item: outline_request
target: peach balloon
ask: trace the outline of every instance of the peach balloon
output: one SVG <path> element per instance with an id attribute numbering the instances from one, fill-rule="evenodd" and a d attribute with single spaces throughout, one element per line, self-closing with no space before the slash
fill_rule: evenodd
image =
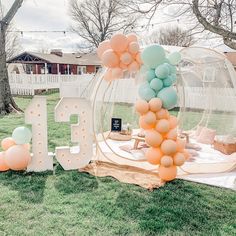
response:
<path id="1" fill-rule="evenodd" d="M 156 125 L 156 130 L 161 133 L 166 133 L 168 132 L 170 128 L 169 121 L 166 119 L 162 119 L 158 121 Z"/>
<path id="2" fill-rule="evenodd" d="M 132 63 L 128 65 L 128 68 L 129 72 L 133 73 L 131 72 L 137 72 L 139 69 L 139 64 L 135 61 L 132 62 Z"/>
<path id="3" fill-rule="evenodd" d="M 144 115 L 144 119 L 145 123 L 147 123 L 149 125 L 155 125 L 156 123 L 156 117 L 155 113 L 154 113 L 150 111 L 149 111 Z"/>
<path id="4" fill-rule="evenodd" d="M 154 130 L 148 130 L 146 133 L 145 137 L 145 141 L 149 146 L 154 147 L 159 147 L 163 140 L 163 138 L 161 134 Z"/>
<path id="5" fill-rule="evenodd" d="M 7 167 L 8 165 L 10 169 L 17 171 L 26 169 L 31 159 L 30 152 L 22 145 L 15 145 L 8 149 L 5 154 L 5 160 Z"/>
<path id="6" fill-rule="evenodd" d="M 155 123 L 154 125 L 149 125 L 144 121 L 144 117 L 142 116 L 140 116 L 139 121 L 139 125 L 142 129 L 147 130 L 153 129 L 155 127 Z"/>
<path id="7" fill-rule="evenodd" d="M 161 159 L 161 160 L 160 164 L 165 167 L 171 167 L 173 164 L 173 158 L 170 156 L 164 155 Z"/>
<path id="8" fill-rule="evenodd" d="M 138 40 L 137 36 L 135 34 L 131 33 L 132 34 L 128 34 L 127 37 L 129 43 L 132 42 L 137 42 Z"/>
<path id="9" fill-rule="evenodd" d="M 123 77 L 123 70 L 120 68 L 113 68 L 112 70 L 111 68 L 112 74 L 112 78 L 115 79 L 119 79 Z"/>
<path id="10" fill-rule="evenodd" d="M 170 127 L 171 129 L 176 128 L 176 127 L 178 123 L 178 121 L 176 117 L 171 115 L 170 115 L 169 119 Z"/>
<path id="11" fill-rule="evenodd" d="M 5 161 L 5 153 L 4 152 L 0 152 L 0 171 L 3 172 L 1 171 L 6 171 L 10 169 L 7 165 Z"/>
<path id="12" fill-rule="evenodd" d="M 31 148 L 31 146 L 28 142 L 28 144 L 23 144 L 22 146 L 28 150 L 32 149 Z"/>
<path id="13" fill-rule="evenodd" d="M 149 110 L 149 104 L 144 100 L 138 100 L 135 105 L 135 108 L 138 113 L 142 115 L 147 113 Z"/>
<path id="14" fill-rule="evenodd" d="M 128 38 L 123 34 L 118 34 L 120 33 L 113 35 L 110 40 L 110 44 L 112 49 L 117 52 L 122 52 L 126 51 L 127 48 L 129 43 Z"/>
<path id="15" fill-rule="evenodd" d="M 138 53 L 140 48 L 139 49 L 139 44 L 136 42 L 131 42 L 130 44 L 129 42 L 128 51 L 133 54 L 137 54 Z"/>
<path id="16" fill-rule="evenodd" d="M 112 70 L 110 69 L 108 69 L 104 75 L 103 79 L 107 81 L 107 82 L 111 82 L 113 79 L 112 74 Z"/>
<path id="17" fill-rule="evenodd" d="M 175 141 L 171 140 L 164 140 L 161 145 L 161 149 L 164 154 L 167 155 L 171 155 L 175 153 L 176 153 L 177 149 L 177 145 Z"/>
<path id="18" fill-rule="evenodd" d="M 166 138 L 169 139 L 176 141 L 177 137 L 177 129 L 175 128 L 176 129 L 172 129 L 166 134 Z"/>
<path id="19" fill-rule="evenodd" d="M 119 64 L 119 58 L 115 52 L 111 49 L 107 49 L 109 50 L 106 50 L 103 54 L 101 59 L 104 66 L 113 68 L 118 66 Z"/>
<path id="20" fill-rule="evenodd" d="M 175 179 L 177 175 L 177 167 L 173 165 L 172 166 L 167 168 L 163 166 L 160 165 L 158 171 L 159 172 L 159 176 L 162 180 L 166 181 L 170 181 Z"/>
<path id="21" fill-rule="evenodd" d="M 124 70 L 127 70 L 128 68 L 128 66 L 124 64 L 121 62 L 120 61 L 119 67 Z"/>
<path id="22" fill-rule="evenodd" d="M 177 151 L 182 152 L 184 149 L 186 144 L 186 140 L 182 138 L 177 138 L 176 142 L 177 146 Z"/>
<path id="23" fill-rule="evenodd" d="M 191 156 L 187 150 L 185 150 L 187 149 L 183 150 L 182 154 L 183 153 L 185 157 L 185 160 L 188 160 Z"/>
<path id="24" fill-rule="evenodd" d="M 168 119 L 169 117 L 169 112 L 165 109 L 162 108 L 162 109 L 157 112 L 156 115 L 158 120 L 161 119 Z"/>
<path id="25" fill-rule="evenodd" d="M 121 54 L 120 59 L 120 60 L 123 64 L 128 65 L 133 61 L 133 59 L 130 53 L 129 52 L 125 52 Z"/>
<path id="26" fill-rule="evenodd" d="M 141 53 L 137 53 L 135 57 L 135 59 L 140 65 L 144 63 L 142 61 L 141 58 Z"/>
<path id="27" fill-rule="evenodd" d="M 9 137 L 4 139 L 1 141 L 1 146 L 4 151 L 5 151 L 11 147 L 12 146 L 16 145 L 15 140 L 14 142 L 13 138 Z"/>
<path id="28" fill-rule="evenodd" d="M 174 160 L 174 165 L 179 166 L 183 165 L 185 161 L 185 157 L 183 153 L 178 152 L 178 153 L 175 154 L 173 158 Z"/>
<path id="29" fill-rule="evenodd" d="M 152 98 L 149 102 L 149 106 L 151 111 L 156 112 L 160 110 L 162 106 L 162 102 L 161 99 L 157 98 Z"/>
<path id="30" fill-rule="evenodd" d="M 97 50 L 98 57 L 101 59 L 102 57 L 102 55 L 106 50 L 111 49 L 110 41 L 108 40 L 104 40 L 106 41 L 101 42 L 98 47 Z"/>
<path id="31" fill-rule="evenodd" d="M 150 148 L 146 151 L 145 156 L 146 157 L 148 162 L 154 165 L 159 165 L 160 163 L 161 158 L 163 155 L 163 154 L 160 149 L 161 148 L 154 148 L 152 147 Z"/>

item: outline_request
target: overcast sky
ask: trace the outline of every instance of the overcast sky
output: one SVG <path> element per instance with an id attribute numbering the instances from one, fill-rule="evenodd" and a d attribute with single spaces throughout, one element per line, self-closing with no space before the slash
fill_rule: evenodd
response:
<path id="1" fill-rule="evenodd" d="M 50 49 L 63 49 L 64 52 L 73 52 L 77 50 L 81 40 L 78 35 L 70 32 L 62 33 L 50 33 L 24 32 L 25 31 L 38 31 L 42 30 L 51 31 L 68 31 L 72 22 L 69 15 L 69 8 L 68 4 L 69 0 L 25 0 L 22 6 L 17 13 L 14 19 L 14 24 L 16 29 L 22 31 L 23 35 L 19 33 L 20 42 L 24 51 L 50 51 Z M 168 12 L 173 12 L 173 9 L 164 9 L 160 8 L 156 15 L 157 17 L 153 19 L 153 23 L 160 22 L 158 23 L 173 21 L 167 24 L 177 24 L 177 19 L 170 19 Z M 163 26 L 163 24 L 158 24 L 148 30 L 144 29 L 143 37 L 146 37 L 153 29 L 157 29 L 159 26 Z M 13 2 L 13 0 L 0 0 L 4 6 L 5 9 L 8 9 Z M 186 22 L 179 19 L 178 24 L 184 27 L 186 26 Z M 211 42 L 207 41 L 210 46 L 219 44 L 219 42 Z M 201 45 L 207 42 L 200 42 Z M 141 35 L 142 38 L 142 32 Z"/>

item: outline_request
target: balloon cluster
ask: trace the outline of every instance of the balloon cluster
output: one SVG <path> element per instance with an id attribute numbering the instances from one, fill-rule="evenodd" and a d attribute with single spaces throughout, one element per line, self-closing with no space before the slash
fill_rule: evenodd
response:
<path id="1" fill-rule="evenodd" d="M 140 68 L 141 64 L 142 64 L 140 56 L 140 49 L 139 45 L 137 41 L 137 36 L 134 34 L 130 34 L 126 36 L 123 34 L 116 34 L 112 36 L 110 40 L 107 40 L 100 43 L 97 49 L 98 56 L 101 60 L 103 65 L 108 68 L 108 69 L 104 77 L 105 80 L 110 81 L 122 78 L 125 71 L 129 71 L 130 73 L 137 72 Z"/>
<path id="2" fill-rule="evenodd" d="M 164 49 L 159 45 L 152 45 L 145 48 L 141 54 L 141 58 L 144 64 L 141 69 L 141 73 L 143 73 L 146 81 L 140 86 L 139 91 L 139 96 L 146 101 L 150 101 L 152 98 L 157 97 L 161 99 L 163 104 L 163 108 L 169 109 L 173 108 L 177 102 L 177 95 L 176 90 L 171 87 L 176 80 L 176 69 L 175 65 L 176 65 L 180 62 L 181 58 L 180 54 L 177 51 L 167 56 Z"/>
<path id="3" fill-rule="evenodd" d="M 14 170 L 17 171 L 21 170 L 25 170 L 31 160 L 30 149 L 30 143 L 32 135 L 30 130 L 28 128 L 24 127 L 17 127 L 13 132 L 11 137 L 6 138 L 2 140 L 1 145 L 3 152 L 0 152 L 0 171 Z"/>
<path id="4" fill-rule="evenodd" d="M 182 166 L 188 157 L 188 153 L 185 149 L 185 141 L 177 137 L 177 118 L 169 114 L 168 110 L 174 107 L 177 102 L 177 94 L 175 90 L 172 86 L 176 79 L 176 65 L 180 62 L 181 58 L 180 53 L 173 53 L 166 57 L 165 51 L 160 45 L 151 45 L 144 49 L 141 55 L 141 58 L 144 64 L 140 71 L 143 73 L 146 81 L 139 87 L 139 94 L 142 100 L 137 101 L 136 106 L 135 104 L 136 110 L 140 115 L 139 122 L 140 127 L 145 130 L 145 142 L 150 146 L 145 155 L 148 162 L 154 165 L 159 165 L 159 175 L 162 180 L 169 181 L 174 179 L 177 175 L 177 166 Z"/>

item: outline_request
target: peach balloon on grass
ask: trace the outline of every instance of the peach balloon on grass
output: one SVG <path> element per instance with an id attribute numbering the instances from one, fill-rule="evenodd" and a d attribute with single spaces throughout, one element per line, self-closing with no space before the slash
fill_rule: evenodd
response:
<path id="1" fill-rule="evenodd" d="M 163 154 L 160 149 L 161 148 L 154 148 L 152 147 L 150 148 L 146 151 L 145 156 L 147 160 L 150 164 L 157 165 L 161 164 L 160 163 L 161 157 L 162 159 Z"/>
<path id="2" fill-rule="evenodd" d="M 139 121 L 139 125 L 142 129 L 147 130 L 153 129 L 155 127 L 155 123 L 154 125 L 150 125 L 145 122 L 144 117 L 145 116 L 140 116 Z"/>
<path id="3" fill-rule="evenodd" d="M 152 98 L 149 102 L 149 106 L 151 111 L 156 112 L 160 111 L 161 107 L 162 107 L 162 103 L 160 99 L 158 98 Z"/>
<path id="4" fill-rule="evenodd" d="M 169 112 L 165 109 L 162 108 L 162 109 L 157 112 L 156 115 L 158 120 L 161 119 L 168 119 L 169 117 Z"/>
<path id="5" fill-rule="evenodd" d="M 176 141 L 177 139 L 177 129 L 176 128 L 169 130 L 170 131 L 166 134 L 166 138 L 169 139 Z"/>
<path id="6" fill-rule="evenodd" d="M 22 145 L 15 145 L 8 149 L 5 154 L 5 160 L 7 167 L 8 165 L 10 169 L 17 171 L 21 170 L 25 170 L 30 162 L 31 158 L 29 150 L 28 150 Z"/>
<path id="7" fill-rule="evenodd" d="M 117 52 L 123 52 L 127 50 L 129 42 L 127 37 L 123 34 L 118 34 L 120 33 L 113 35 L 110 40 L 110 44 L 112 49 Z"/>
<path id="8" fill-rule="evenodd" d="M 98 57 L 101 59 L 102 57 L 102 55 L 106 50 L 111 49 L 110 41 L 108 40 L 104 40 L 106 41 L 101 42 L 98 47 L 97 50 Z"/>
<path id="9" fill-rule="evenodd" d="M 111 49 L 109 49 L 105 51 L 102 56 L 102 59 L 101 59 L 104 66 L 112 68 L 117 67 L 119 64 L 119 58 L 117 54 Z"/>
<path id="10" fill-rule="evenodd" d="M 185 151 L 184 149 L 182 153 L 184 154 L 185 158 L 185 160 L 188 160 L 191 156 L 189 152 L 185 149 Z"/>
<path id="11" fill-rule="evenodd" d="M 163 138 L 161 134 L 154 130 L 147 130 L 145 138 L 145 141 L 149 146 L 154 147 L 159 147 L 163 140 Z"/>
<path id="12" fill-rule="evenodd" d="M 156 125 L 156 130 L 161 133 L 166 133 L 170 130 L 170 126 L 168 120 L 166 119 L 162 119 L 158 121 Z"/>
<path id="13" fill-rule="evenodd" d="M 8 165 L 6 164 L 5 159 L 5 152 L 0 152 L 0 170 L 1 172 L 6 171 L 10 169 Z"/>
<path id="14" fill-rule="evenodd" d="M 161 160 L 160 164 L 165 167 L 171 167 L 173 164 L 173 158 L 170 156 L 164 155 L 161 159 Z"/>
<path id="15" fill-rule="evenodd" d="M 184 164 L 185 160 L 185 155 L 182 153 L 179 152 L 175 154 L 173 158 L 174 162 L 174 165 L 178 166 L 182 166 Z"/>
<path id="16" fill-rule="evenodd" d="M 176 141 L 177 147 L 177 151 L 181 152 L 185 149 L 186 141 L 185 139 L 181 138 L 177 138 Z"/>
<path id="17" fill-rule="evenodd" d="M 150 111 L 149 111 L 145 114 L 144 115 L 144 119 L 145 123 L 147 123 L 149 125 L 155 125 L 156 123 L 156 117 L 155 113 L 154 113 Z"/>
<path id="18" fill-rule="evenodd" d="M 138 113 L 142 115 L 143 115 L 149 111 L 149 106 L 148 102 L 147 102 L 144 100 L 138 100 L 135 105 L 135 108 Z"/>
<path id="19" fill-rule="evenodd" d="M 7 137 L 9 138 L 4 138 L 1 142 L 1 146 L 4 151 L 5 151 L 11 147 L 12 146 L 16 145 L 16 144 L 13 138 L 11 137 Z"/>
<path id="20" fill-rule="evenodd" d="M 158 171 L 159 176 L 162 180 L 166 181 L 170 181 L 175 179 L 177 175 L 177 167 L 174 165 L 173 165 L 170 167 L 165 167 L 161 165 L 160 164 Z"/>
<path id="21" fill-rule="evenodd" d="M 176 153 L 177 149 L 177 145 L 175 141 L 171 140 L 164 140 L 161 145 L 161 149 L 164 154 L 167 155 L 174 155 L 172 154 Z"/>

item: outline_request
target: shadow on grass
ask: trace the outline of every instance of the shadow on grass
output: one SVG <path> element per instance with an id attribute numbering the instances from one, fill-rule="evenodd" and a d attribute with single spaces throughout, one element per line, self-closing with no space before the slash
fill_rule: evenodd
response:
<path id="1" fill-rule="evenodd" d="M 143 235 L 155 235 L 159 234 L 166 235 L 181 235 L 185 234 L 192 235 L 199 235 L 203 231 L 209 235 L 221 235 L 222 231 L 225 226 L 233 233 L 236 230 L 230 227 L 234 223 L 233 216 L 233 207 L 230 207 L 230 202 L 232 203 L 235 198 L 233 195 L 234 193 L 230 191 L 231 196 L 224 199 L 225 190 L 218 189 L 224 193 L 216 193 L 216 188 L 212 188 L 208 186 L 190 183 L 180 180 L 175 180 L 174 182 L 168 183 L 163 187 L 151 192 L 142 193 L 147 190 L 137 188 L 135 191 L 122 190 L 117 198 L 115 207 L 119 209 L 121 208 L 126 216 L 132 221 L 138 222 L 139 228 Z M 188 232 L 190 228 L 192 232 Z"/>
<path id="2" fill-rule="evenodd" d="M 98 188 L 98 184 L 97 179 L 93 176 L 86 173 L 80 173 L 80 172 L 76 170 L 72 171 L 64 171 L 60 165 L 58 165 L 55 170 L 56 174 L 61 173 L 57 177 L 54 185 L 56 189 L 60 192 L 64 194 L 74 194 L 84 192 L 90 192 L 97 189 Z"/>
<path id="3" fill-rule="evenodd" d="M 48 176 L 52 175 L 52 172 L 37 173 L 33 173 L 19 172 L 8 171 L 0 174 L 0 183 L 4 185 L 11 188 L 12 190 L 17 191 L 21 199 L 22 200 L 31 203 L 40 203 L 43 201 L 45 185 Z"/>

